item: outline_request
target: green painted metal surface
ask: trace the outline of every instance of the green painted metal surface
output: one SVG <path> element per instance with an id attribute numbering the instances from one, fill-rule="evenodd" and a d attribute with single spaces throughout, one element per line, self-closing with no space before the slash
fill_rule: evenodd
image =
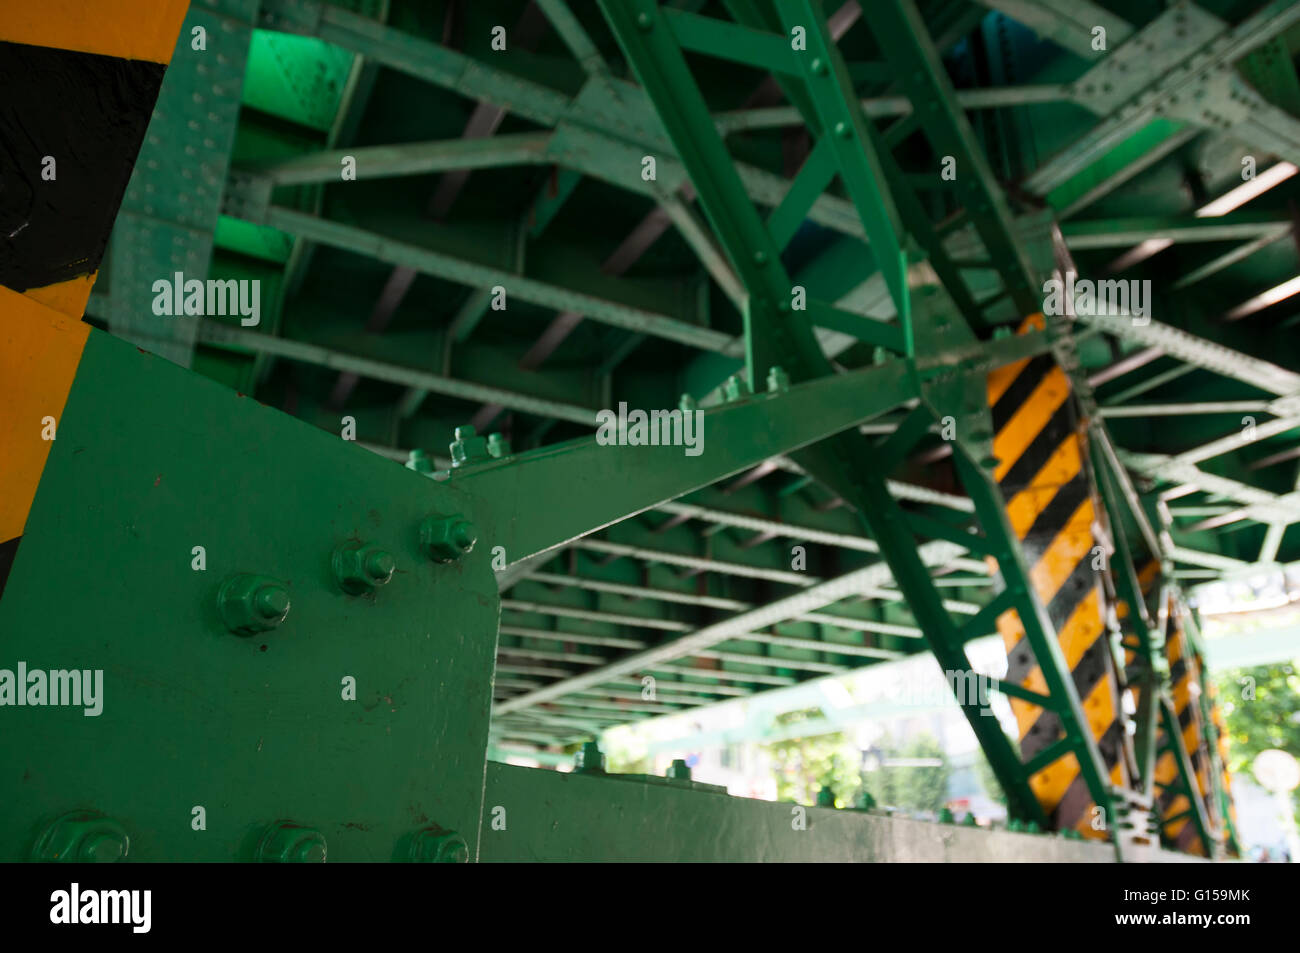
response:
<path id="1" fill-rule="evenodd" d="M 103 334 L 92 331 L 0 610 L 4 668 L 102 670 L 102 713 L 89 718 L 77 707 L 6 707 L 0 741 L 4 811 L 0 826 L 0 857 L 25 859 L 43 826 L 65 811 L 94 809 L 117 821 L 131 837 L 131 860 L 247 860 L 263 828 L 285 818 L 323 833 L 331 860 L 390 861 L 402 837 L 434 823 L 463 833 L 474 851 L 482 792 L 497 609 L 495 585 L 485 548 L 452 565 L 434 563 L 420 551 L 419 525 L 431 512 L 474 514 L 462 495 Z M 281 579 L 291 606 L 275 630 L 244 637 L 228 631 L 217 608 L 224 579 L 239 572 Z M 382 545 L 397 561 L 393 580 L 372 595 L 347 595 L 331 573 L 331 553 L 350 539 Z M 67 570 L 78 574 L 78 596 L 69 600 L 63 580 Z M 196 806 L 206 813 L 206 830 L 192 828 Z M 207 568 L 196 572 L 194 548 L 202 546 Z"/>

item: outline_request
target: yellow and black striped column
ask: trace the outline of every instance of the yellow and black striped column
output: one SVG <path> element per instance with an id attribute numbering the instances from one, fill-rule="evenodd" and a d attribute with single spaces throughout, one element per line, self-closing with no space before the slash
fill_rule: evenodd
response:
<path id="1" fill-rule="evenodd" d="M 80 321 L 187 7 L 187 0 L 42 0 L 0 4 L 0 243 L 0 465 L 0 595 L 3 590 L 90 328 Z"/>
<path id="2" fill-rule="evenodd" d="M 1087 462 L 1086 445 L 1067 376 L 1050 353 L 999 368 L 988 377 L 988 399 L 993 415 L 995 471 L 1011 525 L 1021 543 L 1033 589 L 1046 608 L 1112 785 L 1129 786 L 1130 744 L 1121 717 L 1118 676 L 1107 638 L 1106 609 L 1098 575 L 1095 496 Z M 1092 823 L 1094 802 L 1073 753 L 1036 772 L 1029 783 L 1056 829 L 1072 828 L 1087 836 L 1106 839 L 1115 819 L 1107 817 L 1100 830 Z M 1008 681 L 1045 695 L 1048 689 L 1018 614 L 1013 609 L 999 617 L 998 628 L 1008 651 Z M 1028 701 L 1010 700 L 1019 726 L 1021 757 L 1026 762 L 1063 736 L 1059 716 Z M 1019 334 L 1045 327 L 1043 314 L 1035 314 L 1022 323 Z"/>

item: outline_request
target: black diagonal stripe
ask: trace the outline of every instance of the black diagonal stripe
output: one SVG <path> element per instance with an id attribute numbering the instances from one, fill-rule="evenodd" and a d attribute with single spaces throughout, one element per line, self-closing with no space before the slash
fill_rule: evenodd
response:
<path id="1" fill-rule="evenodd" d="M 1039 471 L 1064 440 L 1074 432 L 1076 421 L 1072 402 L 1068 397 L 1056 410 L 1045 425 L 1001 478 L 999 484 L 1005 499 L 1009 499 L 1016 493 L 1028 486 Z"/>
<path id="2" fill-rule="evenodd" d="M 1109 674 L 1106 664 L 1104 630 L 1084 654 L 1071 673 L 1077 693 L 1081 701 L 1090 694 L 1098 679 Z M 1055 740 L 1060 731 L 1060 721 L 1055 712 L 1044 709 L 1026 732 L 1021 744 L 1023 760 L 1027 760 L 1033 754 L 1025 754 L 1027 740 L 1033 738 L 1035 742 L 1034 754 L 1048 743 Z"/>
<path id="3" fill-rule="evenodd" d="M 1048 611 L 1050 619 L 1058 632 L 1068 621 L 1078 607 L 1097 586 L 1097 573 L 1092 568 L 1092 553 L 1089 551 L 1084 554 L 1070 574 L 1061 584 L 1048 602 Z"/>
<path id="4" fill-rule="evenodd" d="M 1181 658 L 1170 666 L 1170 685 L 1177 685 L 1180 681 L 1186 672 L 1186 664 L 1184 659 Z"/>
<path id="5" fill-rule="evenodd" d="M 1071 672 L 1076 691 L 1081 702 L 1091 694 L 1099 681 L 1109 677 L 1110 672 L 1108 647 L 1106 643 L 1104 626 L 1098 624 L 1095 639 L 1085 651 Z"/>
<path id="6" fill-rule="evenodd" d="M 1044 709 L 1020 739 L 1021 762 L 1028 762 L 1041 751 L 1057 741 L 1063 735 L 1059 716 L 1054 712 Z"/>
<path id="7" fill-rule="evenodd" d="M 1037 666 L 1037 662 L 1031 645 L 1028 639 L 1022 636 L 1008 653 L 1008 667 L 1006 677 L 1007 681 L 1014 684 L 1022 684 Z"/>
<path id="8" fill-rule="evenodd" d="M 1189 702 L 1182 711 L 1178 713 L 1177 719 L 1181 730 L 1185 730 L 1191 724 L 1193 716 L 1193 708 L 1189 698 Z"/>
<path id="9" fill-rule="evenodd" d="M 1036 517 L 1022 538 L 1026 559 L 1031 563 L 1035 562 L 1068 524 L 1071 518 L 1089 496 L 1089 482 L 1086 474 L 1081 470 L 1075 477 L 1057 488 L 1056 492 Z"/>
<path id="10" fill-rule="evenodd" d="M 0 542 L 0 596 L 3 596 L 4 587 L 13 564 L 21 537 L 21 535 L 10 540 Z"/>
<path id="11" fill-rule="evenodd" d="M 1074 828 L 1083 820 L 1093 800 L 1081 772 L 1069 786 L 1053 814 L 1055 827 L 1059 830 Z M 1112 824 L 1112 819 L 1106 818 L 1107 825 Z"/>
<path id="12" fill-rule="evenodd" d="M 1049 353 L 1044 353 L 1030 360 L 1011 385 L 998 399 L 991 410 L 995 433 L 1000 431 L 1017 411 L 1028 401 L 1037 387 L 1055 364 L 1053 356 Z"/>
<path id="13" fill-rule="evenodd" d="M 1108 772 L 1113 769 L 1116 764 L 1123 761 L 1126 733 L 1117 717 L 1097 741 L 1099 751 L 1102 757 Z"/>

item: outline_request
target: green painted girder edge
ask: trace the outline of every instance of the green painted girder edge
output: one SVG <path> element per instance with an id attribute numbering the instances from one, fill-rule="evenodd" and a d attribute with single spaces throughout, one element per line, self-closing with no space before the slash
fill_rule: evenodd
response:
<path id="1" fill-rule="evenodd" d="M 971 127 L 957 100 L 955 91 L 913 0 L 876 0 L 866 20 L 895 71 L 899 83 L 914 103 L 928 106 L 915 114 L 921 127 L 939 155 L 952 155 L 957 161 L 957 175 L 953 185 L 1019 310 L 1027 315 L 1040 309 L 1035 271 L 1018 236 L 1010 210 Z"/>
<path id="2" fill-rule="evenodd" d="M 432 822 L 457 829 L 475 851 L 482 794 L 497 616 L 497 591 L 487 551 L 475 551 L 453 566 L 434 564 L 419 552 L 419 523 L 431 512 L 473 513 L 477 502 L 96 329 L 90 331 L 0 605 L 4 666 L 103 669 L 103 712 L 87 718 L 77 708 L 5 707 L 0 742 L 0 859 L 23 860 L 42 822 L 68 809 L 99 809 L 124 825 L 131 838 L 130 859 L 222 862 L 245 859 L 246 839 L 285 816 L 320 830 L 328 839 L 330 860 L 389 861 L 399 837 Z M 292 598 L 288 616 L 278 629 L 242 638 L 225 630 L 215 596 L 225 576 L 253 571 L 284 580 Z M 357 534 L 394 554 L 400 572 L 372 598 L 347 596 L 337 589 L 329 567 L 332 548 Z M 357 678 L 357 702 L 341 699 L 340 679 Z M 190 829 L 192 806 L 206 807 L 206 831 Z M 50 567 L 76 565 L 76 598 L 68 598 L 68 575 Z M 206 548 L 206 572 L 191 569 L 196 545 Z"/>
<path id="3" fill-rule="evenodd" d="M 834 375 L 789 388 L 785 393 L 756 395 L 744 401 L 700 411 L 701 453 L 688 457 L 683 446 L 604 446 L 591 439 L 556 445 L 465 472 L 452 470 L 451 481 L 483 499 L 493 518 L 492 546 L 504 546 L 507 564 L 515 562 L 692 491 L 765 460 L 848 429 L 915 397 L 908 368 L 899 360 L 848 374 Z M 566 507 L 542 505 L 548 498 L 569 500 Z"/>
<path id="4" fill-rule="evenodd" d="M 961 861 L 1114 862 L 1113 852 L 1103 845 L 1048 836 L 968 828 L 850 810 L 799 806 L 697 790 L 669 782 L 649 784 L 613 775 L 565 773 L 490 762 L 487 767 L 486 804 L 506 807 L 508 822 L 503 830 L 494 828 L 492 811 L 484 811 L 480 856 L 482 862 L 809 862 L 956 862 Z M 791 821 L 802 812 L 807 824 L 795 826 Z M 510 751 L 521 757 L 532 757 L 528 752 Z"/>

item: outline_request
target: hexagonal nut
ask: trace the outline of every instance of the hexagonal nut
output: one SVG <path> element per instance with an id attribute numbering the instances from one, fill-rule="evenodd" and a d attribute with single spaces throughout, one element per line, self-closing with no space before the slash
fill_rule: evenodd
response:
<path id="1" fill-rule="evenodd" d="M 242 573 L 230 576 L 223 582 L 218 594 L 218 606 L 223 620 L 229 630 L 241 635 L 250 635 L 274 629 L 284 621 L 290 608 L 290 599 L 286 585 L 278 580 L 260 575 Z"/>
<path id="2" fill-rule="evenodd" d="M 471 522 L 461 516 L 441 516 L 433 515 L 425 519 L 420 528 L 421 547 L 426 554 L 436 562 L 445 563 L 456 561 L 469 553 L 477 541 L 477 530 Z"/>
<path id="3" fill-rule="evenodd" d="M 254 852 L 254 858 L 257 862 L 276 863 L 325 863 L 327 856 L 327 845 L 324 835 L 315 830 L 287 820 L 280 820 L 269 826 L 263 834 Z"/>
<path id="4" fill-rule="evenodd" d="M 434 825 L 416 831 L 408 837 L 406 858 L 409 862 L 426 863 L 468 863 L 469 853 L 467 842 L 459 833 Z"/>
<path id="5" fill-rule="evenodd" d="M 353 541 L 340 546 L 333 552 L 332 567 L 336 581 L 345 592 L 355 595 L 371 592 L 390 581 L 395 571 L 395 559 L 390 553 L 372 544 Z"/>
<path id="6" fill-rule="evenodd" d="M 94 810 L 80 810 L 64 814 L 51 823 L 39 836 L 32 850 L 32 858 L 37 861 L 54 862 L 85 862 L 104 863 L 124 860 L 128 854 L 130 843 L 129 837 L 122 826 L 102 813 Z"/>

